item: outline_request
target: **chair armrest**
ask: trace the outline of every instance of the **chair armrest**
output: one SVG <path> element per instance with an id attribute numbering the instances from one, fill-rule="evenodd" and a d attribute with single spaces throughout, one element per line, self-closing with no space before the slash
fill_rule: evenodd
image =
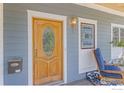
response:
<path id="1" fill-rule="evenodd" d="M 124 77 L 124 71 L 118 71 L 106 70 L 100 70 L 103 72 L 110 73 L 121 74 L 122 76 L 123 79 Z"/>
<path id="2" fill-rule="evenodd" d="M 118 65 L 106 63 L 105 65 L 113 66 L 117 66 Z"/>
<path id="3" fill-rule="evenodd" d="M 119 64 L 111 64 L 107 63 L 104 65 L 115 66 L 119 66 Z"/>

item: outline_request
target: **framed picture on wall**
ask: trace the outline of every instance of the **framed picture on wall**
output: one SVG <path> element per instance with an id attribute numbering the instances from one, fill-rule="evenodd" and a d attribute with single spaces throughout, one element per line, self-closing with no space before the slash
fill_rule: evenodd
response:
<path id="1" fill-rule="evenodd" d="M 81 48 L 84 49 L 88 49 L 95 48 L 95 25 L 94 24 L 84 23 L 79 24 L 81 25 L 81 29 L 80 27 L 81 33 L 81 40 L 80 38 L 81 42 Z"/>

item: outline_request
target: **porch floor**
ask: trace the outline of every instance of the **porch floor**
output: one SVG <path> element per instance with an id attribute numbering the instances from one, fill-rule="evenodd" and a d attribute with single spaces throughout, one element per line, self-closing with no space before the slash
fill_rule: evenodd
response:
<path id="1" fill-rule="evenodd" d="M 64 86 L 68 85 L 70 86 L 73 85 L 71 86 L 77 85 L 81 85 L 79 86 L 84 85 L 84 86 L 87 85 L 85 86 L 89 85 L 87 86 L 94 85 L 92 83 L 85 79 L 81 80 L 79 80 L 71 82 L 67 84 L 64 84 Z"/>

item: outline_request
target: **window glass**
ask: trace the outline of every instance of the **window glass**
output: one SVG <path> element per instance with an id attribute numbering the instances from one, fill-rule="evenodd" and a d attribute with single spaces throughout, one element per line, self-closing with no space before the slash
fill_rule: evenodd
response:
<path id="1" fill-rule="evenodd" d="M 95 33 L 95 25 L 94 24 L 82 23 L 81 24 L 81 48 L 94 48 L 95 46 L 94 42 L 95 44 L 95 35 L 94 37 Z"/>
<path id="2" fill-rule="evenodd" d="M 119 41 L 119 28 L 115 27 L 113 29 L 113 46 L 117 46 L 117 44 Z"/>
<path id="3" fill-rule="evenodd" d="M 120 28 L 120 41 L 124 41 L 124 28 Z"/>
<path id="4" fill-rule="evenodd" d="M 44 32 L 43 37 L 41 37 L 43 41 L 43 49 L 45 53 L 47 56 L 51 56 L 53 52 L 55 45 L 55 38 L 53 30 L 51 27 L 46 27 L 44 30 Z"/>

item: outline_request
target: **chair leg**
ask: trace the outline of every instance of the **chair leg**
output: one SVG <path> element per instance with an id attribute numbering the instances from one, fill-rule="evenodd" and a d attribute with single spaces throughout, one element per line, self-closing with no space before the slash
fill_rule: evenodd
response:
<path id="1" fill-rule="evenodd" d="M 122 77 L 124 80 L 124 72 L 122 72 Z"/>

